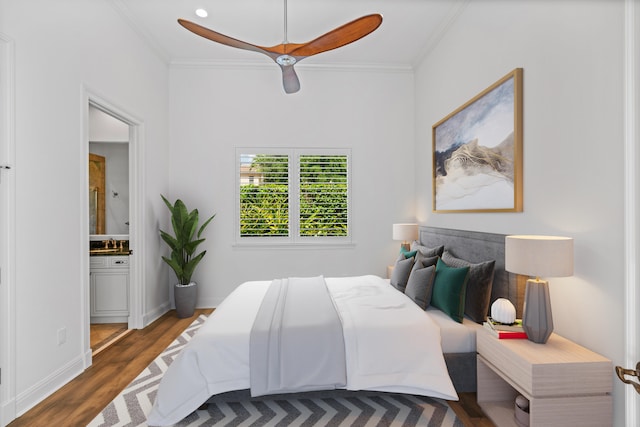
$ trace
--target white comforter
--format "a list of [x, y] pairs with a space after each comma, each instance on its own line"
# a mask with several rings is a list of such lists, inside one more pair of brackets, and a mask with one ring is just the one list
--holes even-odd
[[[447, 371], [442, 353], [439, 329], [429, 316], [408, 298], [376, 275], [344, 278], [327, 278], [326, 282], [343, 325], [344, 332], [348, 390], [372, 390], [416, 394], [454, 400], [458, 398]], [[164, 426], [175, 424], [196, 409], [212, 395], [250, 387], [249, 342], [250, 332], [261, 302], [271, 281], [243, 283], [223, 301], [167, 370], [160, 384], [153, 407], [146, 422], [152, 426]]]

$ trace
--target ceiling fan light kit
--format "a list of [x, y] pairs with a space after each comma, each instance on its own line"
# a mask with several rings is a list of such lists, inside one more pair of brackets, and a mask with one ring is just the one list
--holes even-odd
[[195, 14], [199, 17], [204, 18], [208, 17], [208, 13], [205, 9], [201, 8], [199, 8], [195, 10]]
[[270, 47], [259, 46], [230, 37], [184, 19], [178, 19], [178, 23], [191, 32], [212, 41], [228, 46], [261, 53], [266, 55], [279, 65], [282, 71], [283, 85], [284, 89], [287, 94], [298, 92], [300, 88], [299, 80], [293, 65], [307, 57], [338, 48], [359, 40], [377, 29], [382, 24], [382, 16], [378, 14], [366, 15], [332, 30], [308, 42], [299, 44], [287, 42], [287, 0], [284, 0], [284, 40], [281, 44]]

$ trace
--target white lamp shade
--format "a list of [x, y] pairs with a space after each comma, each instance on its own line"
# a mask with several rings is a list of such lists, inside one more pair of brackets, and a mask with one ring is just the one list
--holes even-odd
[[513, 273], [539, 277], [564, 277], [573, 275], [573, 239], [566, 237], [527, 235], [506, 236], [505, 243], [505, 269]]
[[410, 223], [401, 223], [397, 224], [393, 224], [393, 234], [392, 236], [393, 240], [404, 241], [412, 241], [418, 239], [418, 224]]

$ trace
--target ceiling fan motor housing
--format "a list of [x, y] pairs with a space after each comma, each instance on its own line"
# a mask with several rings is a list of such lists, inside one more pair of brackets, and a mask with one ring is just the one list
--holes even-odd
[[297, 61], [295, 57], [285, 54], [277, 57], [276, 60], [277, 63], [282, 66], [289, 66], [294, 65]]

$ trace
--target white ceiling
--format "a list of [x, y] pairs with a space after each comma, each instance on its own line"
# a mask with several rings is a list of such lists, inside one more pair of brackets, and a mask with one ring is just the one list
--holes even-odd
[[[362, 16], [373, 13], [383, 14], [383, 23], [377, 30], [364, 38], [350, 45], [305, 59], [303, 63], [337, 66], [354, 66], [412, 67], [426, 54], [469, 0], [288, 0], [288, 39], [292, 44], [309, 41], [335, 28]], [[184, 18], [236, 39], [262, 46], [272, 46], [282, 43], [284, 36], [284, 0], [110, 0], [131, 24], [167, 62], [177, 63], [190, 62], [238, 62], [271, 61], [266, 56], [217, 44], [189, 32], [177, 23], [177, 18]], [[207, 18], [200, 18], [195, 15], [196, 8], [205, 8], [209, 14]]]

